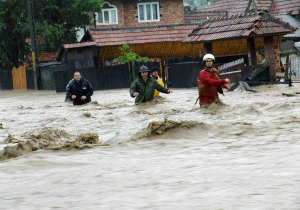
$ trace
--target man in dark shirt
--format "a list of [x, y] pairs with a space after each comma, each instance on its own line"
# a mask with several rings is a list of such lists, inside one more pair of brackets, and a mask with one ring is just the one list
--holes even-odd
[[78, 72], [74, 72], [74, 80], [69, 84], [69, 88], [66, 95], [71, 98], [73, 99], [73, 105], [80, 105], [85, 104], [91, 102], [91, 97], [93, 94], [93, 90], [92, 86], [88, 80], [81, 78], [81, 76], [80, 72], [76, 71]]

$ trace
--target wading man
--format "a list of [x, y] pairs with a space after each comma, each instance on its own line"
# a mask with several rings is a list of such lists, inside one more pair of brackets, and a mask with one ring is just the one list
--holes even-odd
[[130, 93], [131, 97], [136, 97], [135, 100], [135, 104], [138, 104], [144, 102], [153, 100], [154, 96], [154, 91], [155, 89], [159, 91], [160, 92], [167, 93], [167, 94], [172, 92], [172, 91], [160, 85], [154, 78], [150, 77], [150, 73], [149, 69], [145, 66], [143, 65], [140, 69], [138, 73], [138, 78], [135, 79], [131, 85], [130, 89]]
[[91, 102], [91, 97], [93, 94], [93, 90], [92, 86], [88, 80], [81, 78], [81, 76], [80, 72], [76, 71], [78, 72], [74, 72], [74, 79], [69, 85], [69, 87], [66, 94], [69, 98], [73, 99], [73, 105], [80, 105], [85, 104]]
[[221, 79], [219, 75], [219, 71], [213, 67], [215, 60], [214, 56], [211, 54], [206, 54], [203, 58], [205, 69], [201, 71], [200, 72], [197, 79], [198, 85], [199, 97], [200, 103], [200, 107], [204, 107], [203, 108], [207, 107], [214, 102], [218, 105], [219, 105], [223, 104], [219, 98], [218, 96], [218, 92], [223, 93], [222, 87], [228, 89], [228, 86], [224, 83], [228, 83], [231, 81], [227, 78], [225, 79]]
[[[159, 84], [164, 87], [164, 84], [162, 80], [158, 75], [158, 69], [155, 67], [154, 66], [151, 70], [151, 74], [152, 78], [156, 79]], [[154, 90], [154, 97], [155, 97], [159, 96], [159, 92], [158, 90]]]

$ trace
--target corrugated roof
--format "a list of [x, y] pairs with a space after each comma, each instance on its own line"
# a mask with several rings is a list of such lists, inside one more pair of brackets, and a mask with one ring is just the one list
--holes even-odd
[[[285, 15], [284, 14], [280, 15], [273, 15], [276, 17], [281, 19], [282, 21], [287, 22], [292, 26], [299, 29], [300, 27], [300, 21], [299, 21], [295, 18], [289, 15]], [[300, 30], [296, 30], [294, 34], [287, 34], [283, 37], [300, 37]]]
[[273, 0], [272, 5], [270, 9], [269, 14], [286, 14], [295, 15], [299, 14], [300, 6], [300, 0]]
[[151, 27], [129, 28], [103, 29], [89, 29], [89, 32], [93, 41], [97, 43], [98, 46], [113, 46], [127, 44], [138, 44], [151, 43], [172, 42], [181, 41], [187, 37], [187, 35], [191, 33], [193, 29], [199, 25], [197, 24], [182, 24], [180, 25], [175, 25], [161, 26]]
[[246, 15], [234, 16], [227, 18], [214, 19], [203, 23], [198, 26], [183, 42], [207, 42], [225, 39], [241, 38], [250, 36], [256, 36], [276, 34], [286, 34], [294, 32], [297, 29], [286, 23], [281, 21], [264, 12], [256, 13], [250, 13]]

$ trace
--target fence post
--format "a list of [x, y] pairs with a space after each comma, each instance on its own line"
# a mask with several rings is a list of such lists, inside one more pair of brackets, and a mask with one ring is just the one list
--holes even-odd
[[162, 75], [163, 82], [165, 85], [166, 87], [165, 74], [165, 63], [164, 59], [161, 59], [161, 63], [162, 73], [161, 77]]

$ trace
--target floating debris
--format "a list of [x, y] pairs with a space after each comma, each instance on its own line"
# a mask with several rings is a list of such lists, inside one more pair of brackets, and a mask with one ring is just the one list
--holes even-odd
[[83, 113], [83, 115], [87, 117], [91, 117], [91, 113]]

